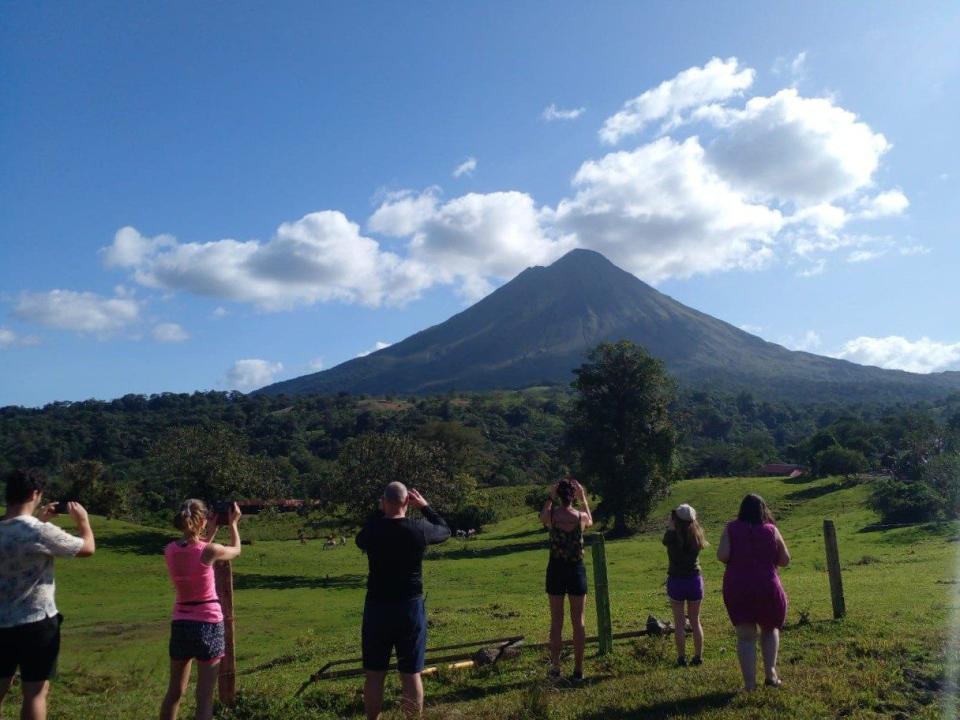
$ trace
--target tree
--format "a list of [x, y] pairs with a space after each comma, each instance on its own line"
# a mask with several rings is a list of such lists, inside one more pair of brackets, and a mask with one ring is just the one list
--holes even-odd
[[664, 496], [675, 474], [674, 459], [676, 436], [667, 410], [674, 396], [674, 384], [661, 362], [630, 341], [600, 344], [589, 353], [587, 362], [575, 371], [576, 379], [572, 384], [575, 394], [567, 419], [564, 445], [587, 488], [603, 496], [595, 514], [602, 520], [614, 518], [614, 534], [625, 534], [646, 519], [658, 499]]
[[166, 499], [168, 503], [187, 497], [195, 497], [205, 500], [267, 499], [277, 497], [280, 487], [273, 465], [265, 457], [248, 455], [243, 439], [224, 425], [180, 427], [169, 432], [153, 447], [152, 458], [154, 466], [165, 479], [164, 489], [176, 493]]
[[115, 477], [109, 478], [105, 477], [105, 467], [101, 462], [93, 460], [81, 460], [76, 462], [66, 464], [61, 471], [61, 485], [63, 489], [61, 500], [74, 500], [79, 502], [90, 512], [103, 515], [108, 518], [116, 518], [129, 514], [130, 504], [127, 494]]
[[406, 436], [394, 434], [368, 434], [348, 440], [338, 458], [335, 485], [338, 505], [348, 518], [360, 524], [375, 511], [386, 484], [398, 480], [410, 488], [417, 488], [441, 515], [452, 512], [468, 501], [476, 483], [471, 476], [461, 473], [449, 477], [444, 474], [444, 452], [439, 446], [422, 444]]
[[838, 446], [833, 446], [816, 453], [814, 463], [817, 473], [822, 476], [833, 475], [853, 476], [868, 469], [868, 463], [862, 452]]

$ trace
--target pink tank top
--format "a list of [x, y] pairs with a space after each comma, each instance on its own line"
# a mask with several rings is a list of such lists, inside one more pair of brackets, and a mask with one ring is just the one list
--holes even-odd
[[176, 591], [176, 599], [173, 611], [173, 621], [183, 620], [215, 623], [223, 621], [222, 609], [216, 592], [213, 566], [204, 564], [201, 560], [202, 554], [208, 543], [204, 542], [191, 543], [184, 546], [176, 542], [170, 542], [165, 549], [165, 558], [169, 574]]

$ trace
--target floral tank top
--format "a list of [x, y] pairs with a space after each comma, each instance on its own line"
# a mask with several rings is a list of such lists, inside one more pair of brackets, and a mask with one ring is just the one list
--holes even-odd
[[550, 560], [571, 563], [581, 562], [584, 556], [582, 527], [578, 519], [576, 527], [572, 530], [566, 531], [552, 524], [549, 530], [550, 542]]

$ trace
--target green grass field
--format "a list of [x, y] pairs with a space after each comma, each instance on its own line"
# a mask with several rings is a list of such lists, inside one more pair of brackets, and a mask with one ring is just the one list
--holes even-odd
[[[677, 484], [659, 512], [684, 501], [698, 508], [713, 546], [745, 491], [759, 491], [771, 503], [794, 557], [782, 575], [791, 603], [780, 655], [784, 689], [741, 694], [733, 634], [724, 612], [720, 592], [722, 569], [710, 547], [703, 556], [707, 593], [703, 606], [706, 641], [705, 663], [701, 668], [675, 669], [672, 638], [617, 642], [613, 655], [597, 659], [594, 646], [588, 647], [587, 684], [578, 688], [546, 686], [546, 656], [533, 650], [493, 668], [445, 673], [426, 680], [427, 718], [540, 718], [596, 720], [626, 718], [952, 718], [943, 693], [950, 620], [958, 605], [958, 527], [940, 525], [872, 530], [877, 517], [866, 507], [867, 485], [847, 486], [834, 478], [811, 482], [753, 478], [688, 480]], [[303, 681], [328, 659], [357, 656], [366, 564], [353, 544], [324, 551], [321, 542], [257, 541], [234, 563], [241, 702], [234, 711], [218, 710], [221, 718], [359, 718], [361, 679], [316, 683], [295, 703], [290, 698]], [[95, 558], [58, 563], [58, 603], [66, 618], [60, 676], [51, 695], [51, 718], [57, 720], [154, 718], [167, 681], [166, 645], [172, 596], [160, 552], [170, 533], [97, 518], [98, 550]], [[432, 645], [519, 634], [532, 643], [546, 640], [548, 616], [542, 585], [546, 562], [545, 537], [531, 511], [492, 526], [473, 542], [453, 540], [431, 552], [425, 570]], [[642, 628], [648, 615], [671, 616], [664, 592], [665, 558], [658, 528], [631, 539], [607, 543], [614, 632]], [[822, 519], [836, 520], [849, 617], [832, 621], [822, 538]], [[396, 679], [388, 687], [388, 717], [396, 717]], [[588, 599], [588, 635], [596, 631], [595, 611]], [[2, 717], [15, 717], [13, 703], [7, 704]], [[810, 623], [797, 624], [803, 611]], [[190, 718], [188, 701], [181, 715]]]

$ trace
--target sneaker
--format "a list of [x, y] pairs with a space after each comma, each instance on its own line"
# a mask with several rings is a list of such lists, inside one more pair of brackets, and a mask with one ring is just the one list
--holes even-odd
[[701, 656], [697, 655], [692, 658], [689, 664], [692, 666], [698, 666], [702, 665], [703, 662]]
[[677, 658], [676, 665], [678, 667], [687, 667], [688, 664], [686, 658], [683, 656], [681, 656]]
[[574, 671], [570, 679], [572, 684], [581, 684], [584, 680], [584, 676], [582, 671]]
[[554, 666], [549, 670], [548, 675], [549, 680], [556, 680], [560, 679], [561, 675], [561, 671], [559, 667]]
[[782, 680], [778, 677], [772, 679], [768, 678], [764, 681], [764, 685], [769, 687], [780, 688], [782, 687]]

